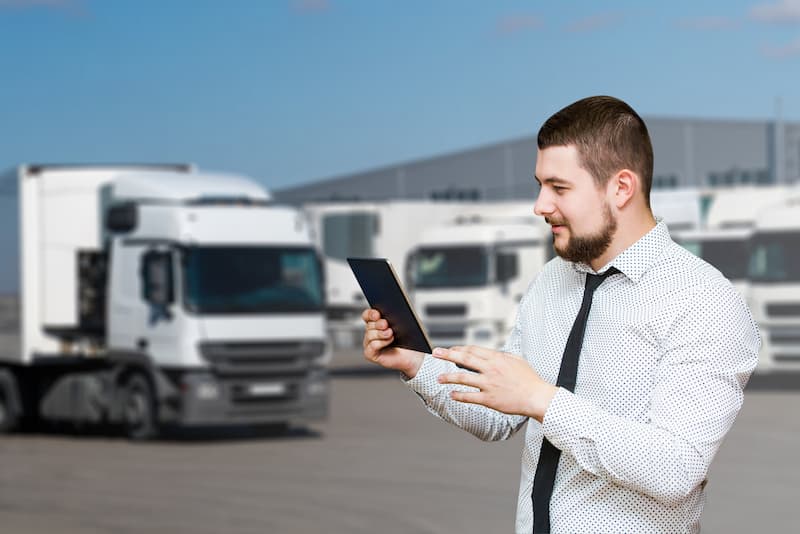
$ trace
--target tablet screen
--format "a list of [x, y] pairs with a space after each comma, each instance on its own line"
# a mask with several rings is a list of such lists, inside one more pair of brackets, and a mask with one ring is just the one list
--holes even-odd
[[389, 261], [384, 258], [346, 258], [371, 308], [377, 309], [388, 322], [394, 333], [394, 341], [391, 345], [431, 354], [432, 348], [426, 333], [415, 313]]

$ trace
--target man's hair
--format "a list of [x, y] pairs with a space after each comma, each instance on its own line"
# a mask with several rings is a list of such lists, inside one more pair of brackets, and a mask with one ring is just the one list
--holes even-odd
[[653, 151], [647, 128], [643, 120], [627, 103], [611, 96], [593, 96], [579, 100], [555, 113], [545, 122], [539, 131], [537, 139], [539, 150], [554, 146], [576, 145], [580, 165], [592, 175], [598, 187], [604, 186], [615, 173], [623, 169], [630, 169], [639, 176], [646, 202], [649, 207], [653, 170]]

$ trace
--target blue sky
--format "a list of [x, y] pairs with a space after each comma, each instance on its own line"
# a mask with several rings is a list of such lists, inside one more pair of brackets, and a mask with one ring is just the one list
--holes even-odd
[[623, 97], [643, 115], [766, 119], [775, 117], [778, 97], [785, 120], [800, 120], [800, 0], [721, 0], [702, 2], [555, 2], [463, 0], [281, 0], [245, 1], [0, 0], [0, 170], [24, 162], [190, 161], [202, 168], [243, 173], [273, 189], [536, 133], [547, 116], [576, 99], [595, 93]]

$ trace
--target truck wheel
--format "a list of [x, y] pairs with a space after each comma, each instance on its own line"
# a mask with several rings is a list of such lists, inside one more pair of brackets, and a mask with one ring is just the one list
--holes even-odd
[[11, 404], [9, 395], [0, 384], [0, 433], [7, 433], [16, 429], [18, 421], [18, 418]]
[[155, 395], [150, 381], [141, 373], [137, 373], [130, 376], [123, 385], [123, 419], [125, 431], [128, 438], [135, 440], [148, 440], [157, 437], [159, 432]]

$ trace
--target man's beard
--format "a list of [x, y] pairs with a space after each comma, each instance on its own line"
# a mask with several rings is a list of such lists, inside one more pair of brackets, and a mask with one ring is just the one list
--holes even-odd
[[[559, 247], [553, 244], [555, 252], [565, 260], [573, 262], [588, 264], [593, 260], [601, 256], [608, 248], [612, 240], [617, 229], [617, 221], [606, 203], [603, 213], [604, 224], [598, 233], [592, 235], [582, 236], [573, 235], [570, 225], [566, 225], [570, 232], [569, 238], [565, 247]], [[553, 225], [553, 220], [548, 218], [547, 222]]]

